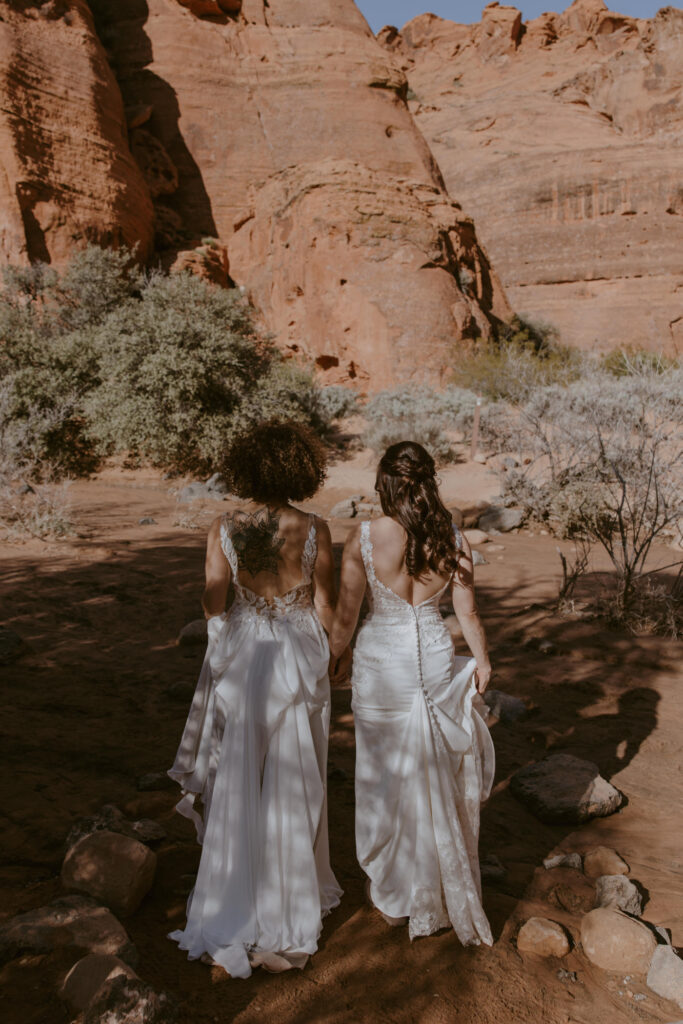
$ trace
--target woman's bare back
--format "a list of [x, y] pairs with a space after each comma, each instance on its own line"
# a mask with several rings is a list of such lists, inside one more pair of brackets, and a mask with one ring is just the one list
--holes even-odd
[[428, 568], [419, 580], [412, 577], [408, 574], [405, 561], [406, 531], [398, 522], [386, 515], [371, 522], [370, 526], [374, 567], [376, 576], [380, 582], [410, 604], [417, 605], [428, 600], [441, 590], [451, 579], [451, 573], [437, 574]]
[[254, 593], [268, 600], [281, 596], [302, 583], [302, 558], [312, 521], [311, 516], [290, 506], [275, 508], [251, 504], [244, 508], [228, 515], [231, 540], [236, 553], [239, 567], [239, 582]]

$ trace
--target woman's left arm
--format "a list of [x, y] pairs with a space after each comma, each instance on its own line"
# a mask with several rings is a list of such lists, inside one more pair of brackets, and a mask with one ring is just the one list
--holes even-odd
[[339, 658], [351, 641], [357, 622], [367, 583], [360, 547], [360, 528], [356, 528], [350, 535], [345, 545], [342, 562], [340, 594], [330, 636], [330, 649], [333, 657]]
[[208, 533], [205, 566], [205, 574], [206, 580], [202, 603], [205, 615], [207, 619], [224, 613], [231, 576], [230, 566], [222, 548], [220, 534], [222, 516], [213, 521]]

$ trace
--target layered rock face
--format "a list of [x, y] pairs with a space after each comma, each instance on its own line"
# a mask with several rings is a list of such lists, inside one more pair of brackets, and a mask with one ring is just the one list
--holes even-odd
[[437, 167], [405, 104], [406, 81], [395, 60], [378, 45], [352, 0], [146, 0], [90, 0], [97, 27], [123, 95], [131, 127], [130, 143], [154, 201], [157, 247], [172, 256], [208, 234], [226, 246], [230, 277], [248, 291], [266, 326], [283, 346], [313, 359], [329, 381], [354, 380], [375, 389], [412, 377], [444, 378], [459, 338], [489, 334], [491, 322], [509, 317], [510, 309], [469, 219], [446, 192]]
[[419, 16], [401, 30], [385, 28], [377, 38], [402, 64], [411, 88], [409, 105], [443, 172], [446, 184], [473, 218], [514, 307], [521, 313], [556, 325], [567, 343], [597, 350], [628, 344], [658, 350], [683, 352], [683, 165], [681, 88], [683, 84], [683, 12], [669, 6], [647, 21], [609, 12], [602, 0], [577, 0], [562, 15], [546, 14], [524, 25], [516, 8], [489, 4], [477, 25], [461, 25], [429, 15]]
[[139, 243], [142, 257], [150, 252], [152, 240], [152, 205], [142, 175], [129, 150], [121, 96], [102, 47], [94, 32], [92, 17], [85, 0], [0, 0], [0, 90], [3, 100], [0, 112], [0, 211], [0, 262], [63, 261], [78, 247], [90, 240], [104, 244]]

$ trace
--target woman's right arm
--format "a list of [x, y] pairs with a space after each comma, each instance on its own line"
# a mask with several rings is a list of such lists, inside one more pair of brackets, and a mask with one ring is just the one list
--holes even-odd
[[477, 690], [483, 694], [491, 678], [492, 671], [488, 653], [485, 633], [479, 615], [475, 599], [472, 555], [468, 541], [463, 537], [460, 556], [452, 587], [452, 599], [454, 612], [462, 629], [463, 637], [476, 661], [477, 669]]
[[331, 653], [336, 659], [343, 653], [351, 641], [357, 622], [366, 587], [366, 576], [360, 548], [360, 527], [352, 531], [345, 544], [342, 562], [340, 592], [329, 639]]
[[206, 619], [219, 615], [224, 612], [231, 578], [231, 569], [222, 548], [220, 534], [221, 516], [213, 521], [208, 533], [205, 567], [205, 574], [206, 580], [202, 603]]

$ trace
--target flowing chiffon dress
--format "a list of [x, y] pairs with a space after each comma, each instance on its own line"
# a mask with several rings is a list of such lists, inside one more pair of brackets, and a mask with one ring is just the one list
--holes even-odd
[[439, 601], [449, 583], [428, 600], [414, 606], [383, 584], [375, 574], [369, 521], [361, 525], [360, 546], [369, 588], [370, 613], [361, 626], [354, 651], [352, 681], [356, 744], [356, 840], [359, 863], [370, 879], [370, 900], [380, 911], [391, 918], [408, 918], [410, 938], [427, 935], [451, 924], [463, 944], [492, 943], [491, 931], [482, 906], [478, 851], [480, 803], [490, 794], [494, 771], [494, 749], [485, 720], [485, 706], [474, 682], [475, 660], [454, 655], [452, 639], [439, 611]]
[[[169, 935], [193, 960], [207, 954], [233, 977], [248, 977], [257, 963], [273, 968], [302, 967], [317, 947], [322, 917], [338, 904], [342, 892], [331, 870], [328, 849], [326, 771], [330, 710], [327, 639], [314, 609], [311, 580], [317, 553], [316, 524], [313, 516], [302, 556], [302, 582], [283, 596], [268, 601], [240, 583], [238, 562], [227, 517], [221, 525], [221, 545], [232, 571], [236, 599], [227, 614], [210, 619], [207, 652], [175, 762], [168, 774], [181, 785], [184, 794], [176, 809], [195, 823], [202, 851], [196, 883], [188, 902], [186, 927]], [[202, 797], [203, 817], [193, 808], [196, 795]]]

